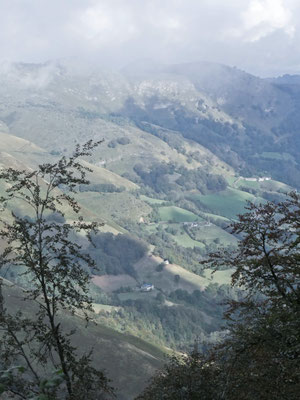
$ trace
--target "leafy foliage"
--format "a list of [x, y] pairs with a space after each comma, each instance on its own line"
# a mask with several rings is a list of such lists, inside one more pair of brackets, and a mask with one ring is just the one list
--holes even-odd
[[115, 185], [108, 183], [102, 183], [104, 184], [99, 184], [79, 185], [79, 191], [82, 192], [90, 192], [109, 193], [119, 193], [124, 191], [125, 189], [125, 187], [116, 187]]
[[[218, 191], [226, 189], [227, 185], [226, 181], [222, 176], [209, 173], [200, 168], [193, 170], [189, 170], [183, 167], [178, 167], [172, 163], [153, 163], [149, 169], [145, 168], [140, 162], [134, 166], [134, 170], [141, 180], [143, 184], [150, 187], [157, 193], [163, 193], [167, 194], [172, 190], [187, 191], [196, 189], [205, 194], [208, 191]], [[170, 178], [171, 175], [177, 176], [176, 180]]]
[[135, 277], [136, 273], [135, 272], [134, 265], [138, 260], [144, 256], [147, 250], [147, 246], [142, 240], [137, 240], [130, 236], [125, 234], [114, 235], [111, 233], [98, 233], [92, 235], [92, 243], [89, 248], [89, 252], [97, 262], [101, 263], [102, 269], [108, 274], [115, 275], [124, 273]]
[[[77, 185], [89, 183], [85, 177], [88, 169], [80, 164], [80, 157], [89, 156], [93, 148], [99, 144], [89, 141], [83, 147], [78, 146], [70, 158], [63, 157], [54, 164], [44, 164], [34, 171], [18, 170], [11, 168], [1, 171], [0, 177], [7, 185], [6, 196], [0, 199], [4, 207], [16, 200], [26, 205], [31, 215], [23, 217], [12, 212], [12, 222], [3, 221], [0, 236], [6, 243], [6, 247], [1, 256], [1, 267], [8, 265], [23, 268], [30, 282], [30, 288], [24, 291], [24, 301], [29, 302], [36, 311], [36, 318], [27, 317], [21, 310], [12, 316], [4, 307], [3, 301], [0, 322], [2, 332], [1, 341], [1, 356], [3, 365], [9, 367], [19, 361], [26, 369], [21, 391], [16, 392], [24, 398], [34, 394], [69, 399], [102, 399], [105, 392], [111, 392], [107, 379], [102, 372], [91, 366], [91, 354], [78, 355], [71, 339], [75, 331], [66, 331], [61, 316], [62, 311], [74, 314], [80, 310], [88, 322], [91, 309], [91, 300], [88, 294], [89, 274], [87, 270], [96, 265], [88, 253], [74, 239], [74, 233], [85, 232], [89, 240], [91, 232], [96, 232], [97, 224], [85, 222], [79, 215], [72, 224], [64, 220], [64, 209], [70, 208], [75, 215], [79, 214], [80, 207], [72, 195]], [[59, 385], [50, 385], [47, 375], [51, 367], [57, 370], [61, 370], [63, 378]], [[14, 383], [8, 386], [10, 391], [15, 390]]]
[[219, 368], [211, 362], [209, 363], [206, 358], [202, 356], [196, 351], [187, 356], [178, 357], [173, 356], [163, 370], [162, 370], [153, 378], [150, 386], [146, 389], [142, 395], [137, 397], [137, 400], [180, 400], [184, 399], [197, 400], [203, 399], [208, 400], [215, 400], [220, 399], [219, 394], [221, 390], [220, 382], [218, 379], [220, 372]]
[[[300, 382], [300, 262], [299, 250], [300, 226], [300, 196], [292, 191], [286, 201], [276, 204], [269, 203], [258, 206], [249, 203], [248, 213], [239, 216], [239, 221], [232, 224], [232, 231], [241, 237], [238, 249], [234, 252], [219, 252], [212, 254], [212, 264], [217, 268], [224, 265], [233, 267], [232, 285], [243, 289], [245, 294], [237, 300], [231, 300], [225, 315], [228, 330], [222, 343], [216, 346], [206, 355], [193, 354], [184, 361], [172, 359], [165, 369], [159, 372], [139, 399], [160, 398], [175, 398], [241, 400], [269, 399], [280, 400], [295, 400], [299, 398]], [[195, 369], [195, 357], [201, 359], [200, 368]], [[186, 395], [181, 393], [189, 388]]]
[[286, 201], [276, 204], [270, 202], [260, 207], [250, 203], [248, 207], [249, 212], [239, 216], [239, 221], [232, 225], [232, 233], [241, 237], [237, 252], [219, 252], [212, 255], [216, 267], [223, 265], [234, 267], [235, 271], [232, 277], [232, 284], [241, 287], [247, 288], [249, 297], [258, 292], [264, 295], [269, 303], [290, 306], [300, 304], [300, 269], [299, 248], [300, 226], [300, 210], [299, 197], [296, 193], [292, 192]]

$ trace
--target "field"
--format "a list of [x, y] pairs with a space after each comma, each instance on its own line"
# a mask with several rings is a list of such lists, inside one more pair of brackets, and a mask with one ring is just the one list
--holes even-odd
[[201, 226], [197, 228], [195, 228], [194, 233], [197, 241], [198, 240], [205, 240], [207, 244], [209, 244], [213, 242], [217, 239], [219, 239], [219, 243], [222, 245], [226, 246], [231, 244], [235, 244], [237, 243], [237, 239], [232, 235], [223, 229], [215, 225], [211, 224], [210, 226]]
[[284, 183], [273, 180], [266, 180], [261, 182], [253, 181], [248, 181], [244, 179], [239, 179], [234, 185], [235, 188], [246, 187], [244, 188], [254, 189], [258, 191], [258, 193], [265, 191], [272, 192], [287, 193], [292, 190], [292, 188]]
[[[224, 271], [218, 272], [211, 277], [211, 271], [207, 270], [207, 274], [203, 277], [190, 272], [178, 265], [174, 264], [165, 265], [162, 270], [158, 272], [155, 268], [163, 261], [160, 257], [154, 256], [146, 256], [138, 262], [135, 266], [140, 281], [152, 283], [154, 287], [163, 292], [168, 293], [178, 289], [182, 289], [192, 293], [195, 290], [199, 290], [203, 291], [210, 283], [229, 283], [229, 277], [232, 272]], [[174, 279], [176, 275], [179, 275], [179, 280]], [[136, 294], [127, 293], [131, 296], [136, 296]]]
[[170, 206], [166, 207], [160, 207], [158, 210], [159, 215], [162, 221], [181, 222], [192, 222], [196, 221], [200, 219], [197, 215], [187, 210], [174, 206]]
[[183, 234], [179, 233], [179, 234], [173, 236], [174, 239], [180, 246], [188, 248], [200, 247], [204, 248], [204, 244], [192, 239], [186, 232], [182, 233]]
[[235, 188], [244, 187], [252, 189], [256, 189], [259, 190], [261, 186], [261, 182], [255, 181], [248, 181], [244, 179], [239, 179], [235, 184], [234, 186]]
[[102, 167], [93, 165], [85, 161], [81, 161], [82, 165], [92, 170], [92, 172], [88, 172], [86, 177], [91, 183], [104, 184], [112, 184], [118, 188], [122, 187], [128, 190], [135, 190], [139, 188], [136, 184], [124, 178], [109, 170]]
[[191, 199], [202, 204], [207, 208], [213, 213], [218, 214], [227, 218], [232, 219], [236, 218], [237, 214], [241, 214], [245, 212], [245, 206], [247, 205], [247, 201], [258, 202], [263, 202], [265, 200], [257, 198], [251, 194], [246, 192], [231, 188], [229, 188], [224, 191], [218, 193], [206, 195], [200, 195], [196, 194], [191, 196]]
[[146, 216], [153, 210], [150, 206], [144, 202], [138, 199], [132, 194], [127, 192], [117, 193], [107, 193], [85, 192], [81, 192], [76, 195], [77, 200], [88, 209], [103, 218], [103, 220], [112, 220], [117, 221], [120, 219], [128, 219], [138, 223], [140, 219]]
[[105, 292], [112, 292], [122, 287], [136, 287], [137, 283], [135, 279], [128, 275], [124, 274], [120, 275], [100, 275], [102, 276], [95, 275], [92, 277], [92, 281], [95, 285], [99, 287]]
[[95, 303], [93, 303], [92, 306], [95, 313], [98, 313], [103, 311], [107, 313], [110, 313], [114, 311], [118, 311], [122, 308], [117, 306], [106, 305]]

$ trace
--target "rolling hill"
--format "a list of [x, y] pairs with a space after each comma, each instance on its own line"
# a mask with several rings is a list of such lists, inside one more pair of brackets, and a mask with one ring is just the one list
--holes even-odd
[[[298, 81], [290, 78], [267, 80], [258, 78], [237, 69], [210, 63], [187, 64], [141, 68], [135, 65], [118, 72], [84, 72], [63, 63], [27, 64], [13, 64], [10, 70], [0, 74], [0, 168], [34, 169], [43, 162], [52, 162], [71, 154], [76, 145], [91, 140], [104, 140], [89, 159], [82, 159], [81, 163], [91, 171], [86, 173], [91, 185], [81, 185], [76, 196], [85, 220], [103, 222], [94, 247], [88, 247], [86, 238], [78, 236], [75, 240], [94, 256], [102, 272], [91, 271], [92, 278], [91, 291], [97, 311], [96, 323], [85, 330], [82, 321], [77, 317], [79, 348], [94, 347], [95, 360], [101, 360], [119, 390], [119, 399], [132, 399], [144, 386], [146, 380], [162, 364], [166, 348], [185, 351], [193, 345], [196, 336], [200, 334], [204, 344], [216, 338], [221, 327], [222, 308], [220, 304], [225, 296], [236, 296], [229, 290], [230, 270], [219, 271], [212, 277], [210, 269], [202, 270], [199, 262], [221, 246], [233, 250], [238, 240], [227, 227], [244, 211], [248, 201], [259, 203], [282, 200], [289, 190], [300, 187], [299, 160], [298, 108], [300, 96]], [[7, 285], [8, 302], [13, 309], [19, 307], [18, 298], [21, 288]], [[154, 290], [143, 294], [139, 289], [143, 283], [154, 284]], [[24, 215], [30, 215], [29, 209], [16, 203], [14, 208]], [[9, 278], [17, 284], [22, 284], [22, 278], [12, 274]], [[66, 219], [72, 221], [78, 217], [66, 209]], [[0, 181], [0, 194], [4, 194], [5, 186]], [[68, 317], [65, 322], [71, 325], [76, 323]], [[2, 213], [2, 219], [9, 218], [8, 214]]]

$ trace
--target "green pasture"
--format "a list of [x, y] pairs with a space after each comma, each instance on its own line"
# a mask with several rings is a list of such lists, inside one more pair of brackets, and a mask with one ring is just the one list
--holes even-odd
[[199, 247], [203, 248], [205, 247], [203, 243], [197, 241], [192, 239], [185, 231], [183, 234], [180, 234], [173, 236], [174, 239], [177, 244], [183, 247], [190, 248]]
[[209, 226], [201, 226], [197, 228], [194, 229], [194, 233], [197, 240], [201, 240], [199, 241], [205, 240], [207, 244], [209, 244], [215, 241], [215, 239], [219, 239], [220, 241], [220, 245], [226, 246], [231, 244], [235, 244], [237, 243], [237, 239], [232, 235], [228, 232], [221, 228], [213, 224]]
[[206, 195], [194, 194], [190, 198], [196, 202], [203, 205], [210, 210], [215, 214], [219, 214], [227, 218], [231, 219], [235, 219], [238, 214], [242, 214], [246, 211], [245, 206], [247, 205], [247, 201], [251, 201], [255, 203], [259, 201], [264, 202], [264, 200], [257, 198], [253, 195], [249, 193], [231, 188], [226, 189], [226, 190], [213, 194]]
[[[205, 290], [211, 283], [215, 283], [219, 285], [228, 284], [230, 283], [233, 270], [230, 269], [226, 270], [218, 271], [212, 274], [213, 270], [209, 269], [204, 269], [204, 276], [201, 276], [189, 271], [178, 265], [172, 264], [166, 265], [159, 273], [156, 269], [157, 265], [163, 261], [160, 257], [144, 257], [134, 266], [139, 277], [139, 280], [152, 283], [154, 287], [164, 293], [168, 293], [178, 289], [186, 290], [191, 293], [195, 290]], [[119, 299], [122, 295], [122, 300], [133, 299], [141, 298], [139, 296], [144, 295], [142, 299], [151, 299], [151, 293], [138, 293], [127, 293], [119, 294]], [[180, 276], [179, 280], [176, 284], [175, 279], [176, 274]]]
[[174, 206], [169, 206], [165, 207], [160, 207], [158, 210], [159, 215], [162, 221], [171, 221], [176, 223], [185, 222], [192, 222], [196, 221], [200, 219], [197, 215], [187, 210]]
[[243, 179], [239, 179], [234, 186], [237, 188], [241, 187], [245, 187], [248, 188], [255, 189], [259, 190], [261, 185], [261, 182], [254, 181], [250, 181]]
[[234, 183], [238, 178], [237, 176], [227, 176], [226, 179], [229, 185], [232, 186]]

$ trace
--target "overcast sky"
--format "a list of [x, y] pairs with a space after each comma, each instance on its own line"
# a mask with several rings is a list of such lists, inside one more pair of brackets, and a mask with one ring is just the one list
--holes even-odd
[[300, 0], [0, 0], [0, 22], [1, 30], [0, 39], [1, 59], [8, 61], [41, 62], [49, 60], [75, 56], [96, 61], [106, 66], [123, 66], [135, 60], [147, 58], [163, 62], [186, 62], [203, 60], [214, 61], [236, 66], [250, 72], [263, 76], [279, 75], [285, 73], [300, 73]]

